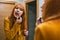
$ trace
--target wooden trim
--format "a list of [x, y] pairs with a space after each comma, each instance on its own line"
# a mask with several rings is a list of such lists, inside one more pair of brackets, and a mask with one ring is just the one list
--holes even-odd
[[14, 2], [0, 2], [0, 4], [10, 4], [14, 5], [16, 3]]
[[37, 15], [36, 15], [38, 19], [39, 15], [39, 0], [37, 0]]
[[26, 4], [27, 3], [34, 1], [35, 0], [25, 0]]

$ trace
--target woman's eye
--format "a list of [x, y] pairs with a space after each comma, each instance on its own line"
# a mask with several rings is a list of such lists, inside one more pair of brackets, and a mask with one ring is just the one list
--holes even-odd
[[22, 10], [18, 8], [19, 9], [15, 9], [15, 13], [16, 12], [24, 13], [22, 11], [24, 10]]
[[17, 7], [16, 9], [18, 9]]
[[20, 11], [19, 7], [17, 10]]
[[17, 9], [14, 10], [17, 12]]

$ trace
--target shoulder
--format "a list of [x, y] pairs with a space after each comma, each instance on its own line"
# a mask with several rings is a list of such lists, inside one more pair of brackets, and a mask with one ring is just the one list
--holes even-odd
[[46, 21], [48, 22], [44, 22], [40, 24], [37, 26], [36, 25], [36, 29], [41, 29], [39, 30], [44, 29], [42, 30], [48, 29], [52, 26], [53, 22], [51, 21]]
[[9, 23], [9, 18], [7, 17], [3, 19], [5, 20], [3, 21], [8, 21]]

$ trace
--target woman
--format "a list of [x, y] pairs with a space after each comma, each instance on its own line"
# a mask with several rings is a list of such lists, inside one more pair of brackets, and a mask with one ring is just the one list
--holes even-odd
[[43, 23], [38, 25], [35, 30], [34, 40], [60, 40], [60, 0], [46, 0], [42, 8], [44, 8], [42, 10], [43, 14], [42, 12], [43, 16], [44, 23], [43, 21]]
[[24, 14], [25, 14], [23, 6], [21, 4], [17, 4], [14, 8], [12, 12], [11, 16], [5, 18], [4, 21], [4, 28], [6, 39], [7, 40], [24, 40], [24, 28], [25, 30], [24, 23]]

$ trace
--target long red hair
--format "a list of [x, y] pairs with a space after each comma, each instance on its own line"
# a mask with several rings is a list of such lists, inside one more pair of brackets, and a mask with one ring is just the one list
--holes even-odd
[[19, 5], [19, 9], [22, 10], [23, 10], [22, 21], [21, 26], [21, 30], [25, 29], [24, 28], [24, 20], [25, 20], [24, 16], [25, 12], [24, 13], [24, 8], [21, 4], [17, 4], [17, 6], [16, 4], [14, 8], [13, 8], [11, 16], [9, 17], [10, 21], [10, 30], [12, 28], [16, 20], [16, 18], [14, 16], [14, 12], [15, 8]]

